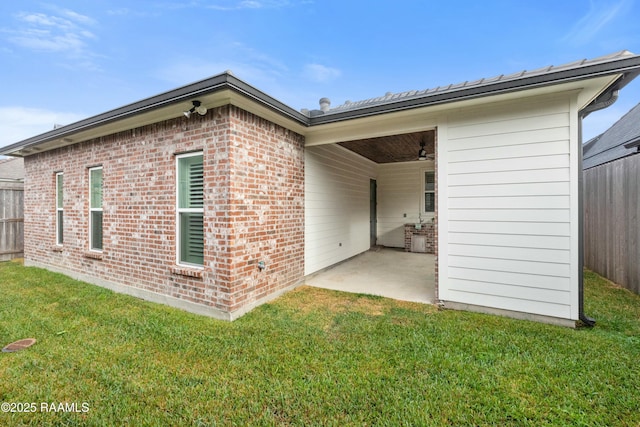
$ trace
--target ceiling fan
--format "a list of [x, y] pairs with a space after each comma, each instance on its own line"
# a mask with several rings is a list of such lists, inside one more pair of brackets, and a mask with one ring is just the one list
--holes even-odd
[[420, 147], [417, 160], [423, 161], [424, 160], [434, 160], [435, 156], [435, 153], [427, 153], [426, 149], [425, 148], [426, 142], [425, 144], [424, 138], [420, 143]]

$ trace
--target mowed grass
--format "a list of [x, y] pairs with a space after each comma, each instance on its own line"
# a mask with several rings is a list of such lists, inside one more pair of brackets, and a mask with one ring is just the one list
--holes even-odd
[[39, 340], [33, 347], [17, 353], [0, 353], [0, 402], [25, 403], [67, 403], [88, 404], [88, 412], [0, 413], [0, 425], [192, 426], [297, 425], [350, 426], [497, 425], [638, 426], [640, 422], [640, 297], [615, 286], [592, 273], [586, 272], [586, 312], [599, 320], [595, 328], [571, 329], [480, 314], [439, 310], [432, 306], [399, 302], [388, 299], [302, 287], [260, 307], [231, 324], [124, 296], [40, 269], [24, 267], [15, 262], [0, 265], [0, 346], [28, 336]]

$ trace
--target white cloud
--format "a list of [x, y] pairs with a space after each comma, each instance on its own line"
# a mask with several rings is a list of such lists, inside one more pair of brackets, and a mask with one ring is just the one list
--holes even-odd
[[243, 1], [238, 4], [239, 9], [240, 8], [245, 8], [256, 9], [263, 8], [264, 4], [258, 1]]
[[334, 80], [341, 75], [341, 71], [338, 69], [329, 67], [319, 64], [315, 63], [311, 63], [304, 66], [304, 72], [307, 78], [311, 80], [316, 82], [323, 83]]
[[89, 49], [89, 42], [97, 38], [90, 28], [97, 23], [91, 18], [68, 9], [60, 9], [56, 8], [53, 14], [22, 12], [15, 16], [16, 24], [13, 28], [3, 30], [10, 42], [17, 46], [24, 48], [41, 52], [65, 54], [70, 58], [82, 60], [81, 64], [91, 63], [89, 68], [97, 69], [92, 59], [96, 57]]
[[618, 16], [622, 14], [628, 7], [630, 0], [618, 0], [614, 2], [608, 1], [597, 1], [590, 0], [587, 13], [583, 16], [561, 40], [563, 43], [567, 43], [573, 45], [584, 45], [590, 42], [609, 24]]
[[0, 148], [40, 134], [53, 130], [55, 124], [66, 125], [77, 121], [85, 117], [75, 113], [59, 112], [36, 108], [18, 107], [0, 107]]
[[78, 13], [68, 9], [60, 9], [60, 13], [72, 20], [82, 24], [91, 26], [96, 24], [96, 21], [92, 18]]
[[118, 8], [116, 9], [111, 9], [107, 10], [107, 14], [113, 16], [127, 16], [132, 14], [132, 11], [128, 8]]
[[223, 11], [227, 11], [249, 9], [275, 9], [290, 6], [291, 2], [287, 0], [239, 0], [241, 1], [233, 0], [223, 1], [218, 1], [214, 4], [210, 4], [206, 5], [206, 8]]

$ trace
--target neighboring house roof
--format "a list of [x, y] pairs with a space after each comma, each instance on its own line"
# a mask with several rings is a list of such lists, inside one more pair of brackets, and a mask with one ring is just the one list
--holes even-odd
[[635, 78], [640, 71], [640, 57], [627, 51], [619, 52], [590, 60], [582, 60], [558, 66], [550, 66], [531, 71], [527, 71], [425, 90], [404, 92], [352, 103], [348, 103], [332, 109], [326, 104], [319, 110], [299, 112], [244, 82], [228, 72], [109, 111], [19, 142], [0, 149], [0, 154], [23, 156], [55, 148], [180, 116], [184, 110], [191, 107], [190, 102], [196, 98], [209, 108], [227, 104], [248, 108], [277, 123], [285, 122], [295, 131], [302, 133], [310, 127], [357, 118], [438, 105], [496, 95], [609, 76], [621, 76], [614, 82], [608, 83], [604, 89], [619, 89]]
[[24, 182], [24, 158], [7, 158], [5, 159], [0, 159], [0, 189], [22, 189]]
[[0, 159], [0, 180], [13, 181], [22, 181], [24, 178], [24, 160], [21, 158], [8, 158], [4, 159]]
[[603, 133], [585, 143], [583, 147], [583, 169], [587, 169], [631, 155], [638, 153], [638, 145], [640, 145], [640, 103], [639, 103], [608, 129]]

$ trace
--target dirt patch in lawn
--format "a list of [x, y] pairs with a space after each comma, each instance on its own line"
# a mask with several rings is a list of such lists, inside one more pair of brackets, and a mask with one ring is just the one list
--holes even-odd
[[418, 303], [395, 300], [378, 296], [351, 293], [312, 287], [303, 285], [283, 296], [278, 302], [284, 305], [294, 309], [302, 314], [307, 314], [316, 311], [327, 311], [335, 314], [347, 312], [347, 311], [356, 312], [372, 316], [381, 316], [386, 314], [391, 310], [395, 308], [415, 309], [422, 310], [431, 306]]

